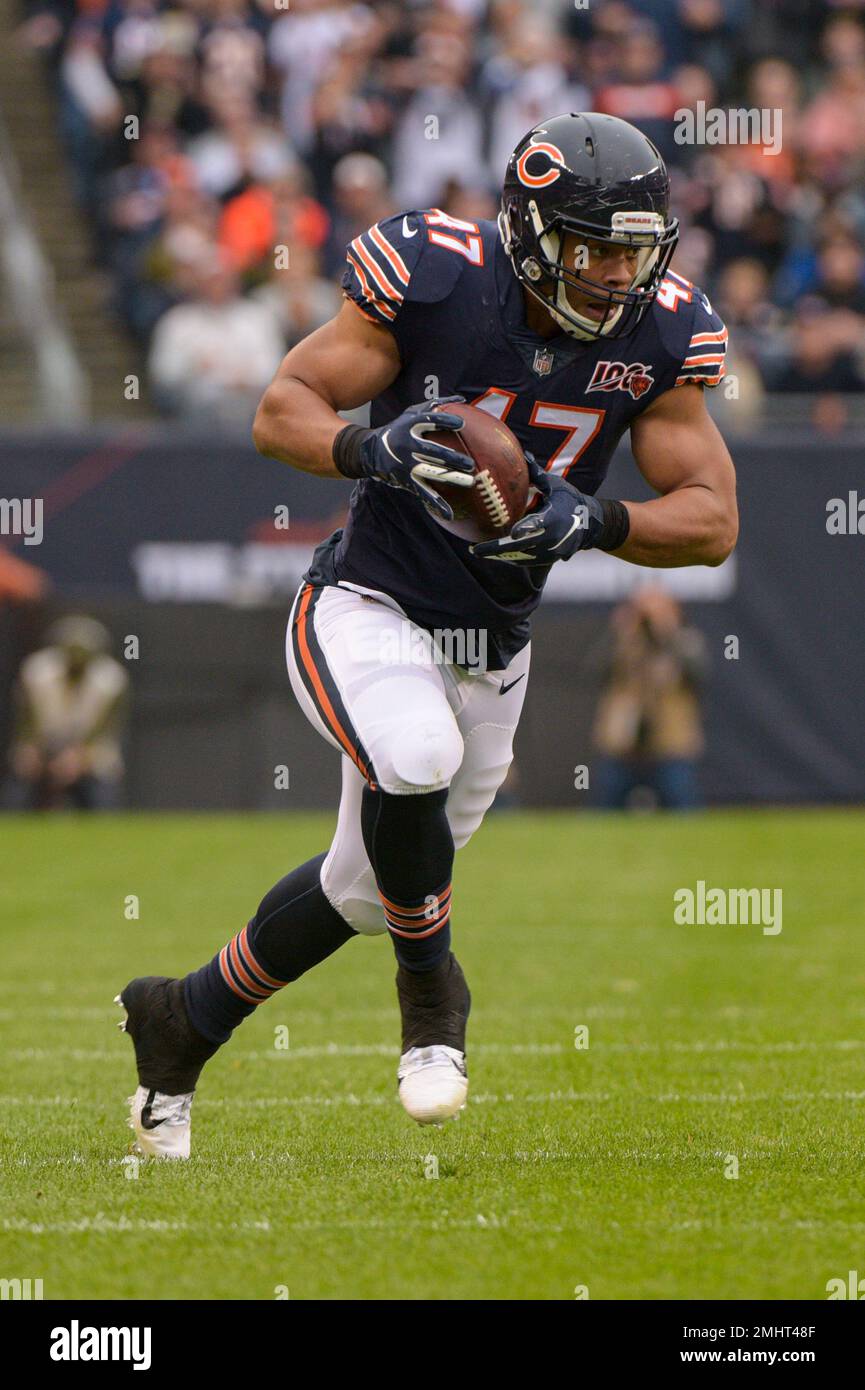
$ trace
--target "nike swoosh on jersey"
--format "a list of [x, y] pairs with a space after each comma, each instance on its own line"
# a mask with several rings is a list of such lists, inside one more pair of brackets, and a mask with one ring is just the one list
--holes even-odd
[[402, 231], [405, 238], [410, 238], [417, 234], [417, 227], [413, 230], [409, 230], [409, 225], [407, 216], [404, 216], [402, 226]]

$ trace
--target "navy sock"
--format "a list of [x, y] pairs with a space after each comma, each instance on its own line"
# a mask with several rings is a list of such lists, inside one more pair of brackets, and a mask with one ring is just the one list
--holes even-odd
[[363, 792], [361, 820], [364, 843], [374, 871], [398, 962], [412, 973], [434, 970], [450, 953], [451, 878], [455, 845], [446, 813], [447, 790], [411, 795], [393, 795], [366, 786]]
[[325, 856], [321, 854], [298, 868], [278, 882], [263, 899], [253, 919], [210, 962], [184, 979], [184, 998], [191, 1023], [195, 1030], [214, 1043], [225, 1043], [236, 1026], [270, 995], [318, 964], [356, 934], [332, 906], [320, 886], [320, 868]]

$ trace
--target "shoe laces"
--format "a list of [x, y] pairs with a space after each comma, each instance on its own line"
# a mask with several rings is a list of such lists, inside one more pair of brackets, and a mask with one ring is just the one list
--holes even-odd
[[466, 1075], [465, 1059], [463, 1054], [445, 1045], [431, 1045], [424, 1047], [412, 1047], [401, 1057], [398, 1074], [400, 1080], [410, 1072], [415, 1073], [421, 1070], [444, 1064], [452, 1065], [461, 1075]]

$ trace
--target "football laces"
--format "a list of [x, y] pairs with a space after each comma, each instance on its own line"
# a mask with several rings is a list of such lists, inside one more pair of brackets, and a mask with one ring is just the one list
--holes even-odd
[[487, 468], [477, 475], [477, 485], [484, 507], [494, 525], [499, 528], [506, 526], [510, 518], [507, 505], [494, 479]]

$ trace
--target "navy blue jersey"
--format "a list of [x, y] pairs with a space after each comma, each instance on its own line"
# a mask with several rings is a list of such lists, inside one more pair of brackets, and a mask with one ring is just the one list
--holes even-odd
[[[722, 380], [727, 331], [703, 293], [684, 278], [669, 272], [653, 304], [632, 333], [618, 339], [581, 342], [564, 333], [544, 339], [527, 327], [522, 289], [505, 254], [495, 222], [467, 223], [434, 209], [397, 215], [374, 226], [348, 246], [343, 289], [362, 312], [394, 333], [403, 366], [391, 386], [371, 403], [371, 425], [384, 425], [410, 405], [435, 396], [459, 395], [501, 418], [543, 466], [562, 475], [582, 492], [594, 494], [602, 483], [618, 440], [636, 417], [666, 391], [689, 382], [715, 386]], [[550, 566], [514, 565], [471, 556], [468, 543], [438, 525], [417, 497], [372, 480], [361, 480], [353, 491], [347, 525], [319, 547], [308, 576], [314, 582], [346, 582], [389, 593], [415, 622], [427, 629], [485, 629], [490, 667], [503, 668], [529, 638], [529, 617], [539, 601]]]

